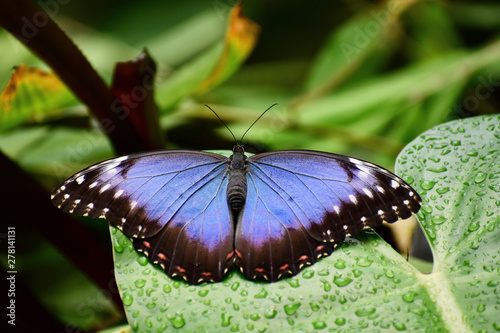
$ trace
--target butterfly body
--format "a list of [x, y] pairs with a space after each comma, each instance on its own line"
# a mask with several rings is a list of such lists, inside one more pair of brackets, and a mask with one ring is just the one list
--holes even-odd
[[345, 156], [321, 152], [296, 150], [265, 153], [246, 157], [242, 145], [236, 145], [230, 158], [213, 153], [184, 150], [170, 150], [140, 153], [108, 160], [90, 167], [74, 175], [60, 185], [53, 193], [52, 202], [64, 211], [96, 218], [104, 218], [131, 238], [137, 251], [145, 253], [153, 263], [160, 265], [169, 276], [180, 276], [191, 284], [220, 281], [231, 267], [236, 265], [248, 279], [263, 278], [272, 282], [284, 277], [297, 274], [303, 267], [314, 263], [321, 257], [330, 254], [338, 243], [366, 228], [407, 218], [420, 209], [421, 202], [417, 193], [400, 178], [386, 170], [371, 163]]
[[247, 191], [246, 172], [247, 174], [246, 161], [246, 157], [244, 154], [243, 147], [240, 145], [236, 145], [233, 149], [233, 154], [230, 159], [229, 170], [229, 177], [227, 189], [227, 194], [228, 202], [233, 211], [238, 211], [243, 207], [246, 197]]

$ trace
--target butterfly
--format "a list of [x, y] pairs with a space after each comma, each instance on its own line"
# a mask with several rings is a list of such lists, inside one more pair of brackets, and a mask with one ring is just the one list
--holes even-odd
[[263, 278], [271, 282], [297, 274], [304, 266], [314, 264], [320, 257], [329, 255], [345, 237], [357, 234], [364, 229], [407, 218], [418, 211], [421, 205], [421, 198], [405, 181], [383, 168], [371, 163], [350, 157], [318, 151], [296, 150], [269, 152], [246, 157], [242, 144], [236, 144], [230, 157], [208, 152], [185, 150], [168, 150], [137, 153], [104, 161], [75, 174], [60, 185], [52, 195], [52, 202], [63, 211], [82, 216], [105, 219], [132, 239], [135, 249], [146, 254], [153, 263], [161, 266], [168, 276], [181, 277], [190, 284], [221, 281], [230, 268], [236, 265], [248, 279]]

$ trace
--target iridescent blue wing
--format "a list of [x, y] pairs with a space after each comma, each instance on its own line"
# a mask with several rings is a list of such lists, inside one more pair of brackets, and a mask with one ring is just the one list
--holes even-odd
[[169, 276], [180, 276], [192, 284], [204, 281], [220, 281], [227, 269], [233, 264], [233, 227], [227, 202], [226, 194], [229, 158], [220, 155], [204, 152], [174, 150], [167, 151], [140, 153], [113, 159], [92, 166], [76, 174], [64, 182], [54, 192], [52, 198], [53, 203], [64, 211], [94, 218], [104, 218], [133, 239], [134, 247], [148, 256], [152, 262], [161, 265]]
[[407, 218], [420, 209], [421, 201], [417, 193], [400, 178], [386, 170], [371, 163], [340, 155], [311, 151], [280, 151], [251, 156], [248, 160], [247, 183], [248, 188], [245, 206], [236, 224], [235, 239], [235, 248], [237, 265], [248, 278], [262, 277], [274, 282], [283, 276], [296, 274], [303, 266], [313, 264], [321, 256], [330, 254], [337, 243], [342, 241], [346, 236], [355, 235], [365, 228], [378, 226], [384, 222], [390, 223]]

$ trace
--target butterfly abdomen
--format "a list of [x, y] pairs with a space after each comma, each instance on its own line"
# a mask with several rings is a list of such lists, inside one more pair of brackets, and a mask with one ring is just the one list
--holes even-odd
[[235, 153], [232, 157], [231, 163], [229, 167], [229, 176], [227, 190], [227, 197], [229, 205], [232, 210], [240, 210], [243, 206], [246, 199], [247, 192], [246, 173], [246, 167], [245, 156], [241, 153]]

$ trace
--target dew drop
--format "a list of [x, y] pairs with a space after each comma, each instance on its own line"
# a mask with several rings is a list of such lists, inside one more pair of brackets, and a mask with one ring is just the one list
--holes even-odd
[[222, 321], [221, 324], [222, 327], [226, 327], [230, 325], [231, 324], [231, 320], [232, 316], [231, 316], [226, 313], [222, 313], [221, 316]]
[[472, 221], [468, 226], [468, 230], [469, 232], [473, 232], [479, 229], [480, 225], [479, 226], [479, 221]]
[[303, 278], [308, 279], [312, 278], [314, 275], [314, 271], [312, 270], [306, 270], [302, 275]]
[[137, 262], [142, 266], [146, 266], [148, 264], [148, 260], [147, 256], [143, 255], [142, 255], [138, 257]]
[[142, 279], [139, 279], [134, 282], [134, 283], [136, 287], [140, 288], [144, 287], [145, 283], [146, 285], [146, 280]]
[[364, 317], [369, 316], [375, 313], [376, 312], [376, 308], [367, 308], [363, 309], [359, 309], [355, 311], [355, 314], [359, 317]]
[[232, 282], [231, 288], [234, 292], [235, 291], [239, 288], [240, 284], [239, 282], [234, 282], [233, 284]]
[[343, 277], [339, 275], [336, 275], [333, 280], [333, 281], [337, 286], [342, 287], [346, 286], [352, 282], [354, 280], [348, 277]]
[[298, 302], [294, 303], [288, 304], [284, 306], [285, 313], [288, 315], [292, 315], [296, 313], [297, 309], [301, 306], [301, 303]]
[[415, 297], [417, 294], [415, 292], [411, 291], [408, 292], [402, 295], [402, 299], [406, 302], [408, 303], [412, 303], [414, 301]]
[[437, 182], [438, 181], [430, 181], [422, 180], [420, 184], [421, 188], [425, 190], [431, 190]]
[[412, 185], [414, 181], [414, 178], [410, 176], [406, 176], [408, 177], [405, 177], [405, 181], [410, 185]]
[[113, 248], [114, 248], [114, 250], [118, 253], [122, 253], [124, 250], [123, 246], [119, 244], [115, 244]]
[[446, 193], [450, 191], [450, 188], [448, 187], [440, 187], [436, 189], [436, 191], [438, 194], [442, 194], [441, 195]]
[[486, 308], [486, 304], [481, 304], [477, 306], [477, 312], [484, 312]]
[[254, 298], [266, 298], [268, 294], [268, 293], [263, 287], [260, 292], [254, 295]]
[[127, 294], [124, 293], [123, 298], [122, 296], [122, 301], [125, 306], [130, 306], [133, 302], [133, 297], [131, 295]]
[[384, 268], [384, 273], [386, 277], [390, 278], [394, 278], [395, 275], [393, 271], [389, 269]]
[[327, 326], [326, 322], [321, 320], [316, 320], [318, 321], [313, 321], [313, 328], [316, 330], [318, 330], [326, 328]]
[[198, 295], [201, 297], [205, 297], [209, 292], [209, 290], [208, 289], [205, 289], [198, 291]]
[[334, 265], [336, 267], [334, 268], [340, 269], [344, 269], [346, 266], [345, 261], [341, 259], [340, 259], [336, 261]]
[[357, 269], [355, 269], [351, 272], [353, 272], [354, 277], [356, 277], [356, 278], [360, 276], [361, 276], [362, 273], [363, 272]]
[[369, 267], [373, 262], [373, 261], [369, 259], [364, 257], [359, 257], [361, 258], [356, 258], [356, 264], [361, 267]]
[[347, 320], [343, 317], [337, 317], [335, 320], [335, 324], [339, 326], [341, 326], [345, 325], [346, 321]]
[[299, 280], [294, 278], [295, 279], [288, 279], [286, 280], [291, 287], [296, 288], [300, 287], [300, 285]]
[[491, 280], [487, 282], [487, 286], [490, 287], [496, 287], [499, 283], [499, 281], [495, 281]]
[[331, 290], [331, 285], [327, 280], [323, 279], [319, 280], [323, 283], [323, 287], [325, 292], [327, 292]]
[[268, 319], [272, 319], [276, 317], [277, 313], [277, 312], [278, 311], [273, 308], [269, 308], [271, 309], [267, 309], [264, 313], [264, 317]]
[[436, 225], [438, 225], [442, 224], [447, 221], [447, 219], [441, 215], [432, 215], [431, 218], [431, 222]]
[[248, 317], [251, 319], [255, 321], [259, 320], [261, 318], [259, 314], [252, 314]]
[[320, 310], [320, 306], [317, 304], [313, 302], [311, 302], [310, 305], [312, 311], [318, 311]]
[[168, 318], [174, 328], [180, 328], [184, 326], [185, 325], [185, 321], [182, 314], [178, 313], [177, 313], [173, 316], [169, 316]]
[[474, 180], [476, 183], [480, 183], [483, 182], [486, 178], [486, 174], [482, 172], [479, 172], [475, 175]]
[[440, 173], [448, 171], [447, 170], [447, 168], [443, 166], [441, 167], [429, 167], [424, 170], [432, 172], [436, 173]]
[[406, 331], [407, 329], [405, 324], [403, 323], [398, 322], [394, 321], [393, 324], [394, 328], [398, 331]]
[[172, 291], [172, 287], [168, 284], [164, 284], [163, 287], [163, 291], [167, 293], [171, 292]]

